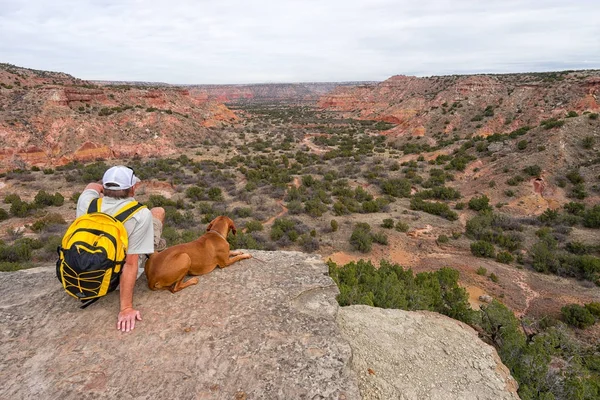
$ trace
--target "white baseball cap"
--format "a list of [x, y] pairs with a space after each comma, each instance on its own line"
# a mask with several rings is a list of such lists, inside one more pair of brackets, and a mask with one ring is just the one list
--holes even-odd
[[133, 170], [124, 166], [120, 165], [109, 168], [105, 173], [103, 177], [103, 186], [105, 189], [116, 190], [121, 190], [128, 189], [140, 182], [140, 178], [136, 177]]

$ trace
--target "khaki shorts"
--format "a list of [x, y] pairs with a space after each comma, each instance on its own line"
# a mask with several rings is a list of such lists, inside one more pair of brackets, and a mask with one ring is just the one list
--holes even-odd
[[165, 239], [161, 237], [163, 229], [163, 225], [161, 221], [153, 217], [154, 246], [155, 253], [156, 252], [160, 252], [166, 249], [167, 245]]

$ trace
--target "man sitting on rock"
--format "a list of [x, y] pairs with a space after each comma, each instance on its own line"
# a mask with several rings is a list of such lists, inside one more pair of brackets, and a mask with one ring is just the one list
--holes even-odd
[[[159, 206], [149, 210], [144, 207], [137, 212], [123, 224], [128, 234], [128, 247], [126, 251], [126, 258], [120, 278], [120, 309], [116, 328], [126, 333], [134, 329], [136, 320], [141, 320], [141, 315], [139, 311], [133, 308], [133, 295], [136, 279], [140, 276], [148, 254], [164, 250], [167, 242], [161, 238], [163, 224], [165, 216], [165, 210]], [[78, 199], [77, 208], [77, 217], [86, 214], [92, 200], [103, 195], [100, 211], [113, 216], [128, 203], [134, 201], [134, 193], [141, 180], [136, 177], [133, 170], [124, 166], [115, 166], [108, 169], [103, 176], [102, 183], [89, 183]]]

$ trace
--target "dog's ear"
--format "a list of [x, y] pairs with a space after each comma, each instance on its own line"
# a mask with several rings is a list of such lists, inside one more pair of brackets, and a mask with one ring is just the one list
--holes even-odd
[[237, 230], [234, 224], [233, 225], [233, 221], [230, 226], [231, 231], [235, 236], [237, 232]]
[[213, 225], [213, 221], [211, 221], [208, 225], [206, 229], [207, 232], [211, 230]]

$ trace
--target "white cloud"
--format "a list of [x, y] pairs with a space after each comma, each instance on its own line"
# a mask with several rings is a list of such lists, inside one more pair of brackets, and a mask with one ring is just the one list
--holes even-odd
[[243, 1], [239, 0], [206, 1], [190, 0], [156, 1], [131, 0], [81, 1], [0, 0], [0, 61], [41, 69], [63, 71], [85, 79], [137, 80], [179, 83], [232, 83], [302, 81], [381, 80], [395, 74], [411, 74], [424, 75], [481, 72], [511, 72], [565, 68], [600, 68], [600, 8], [595, 0], [579, 0], [575, 2], [548, 0], [489, 0], [485, 2], [470, 0], [425, 0], [417, 2], [406, 0], [320, 0]]

